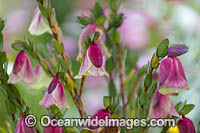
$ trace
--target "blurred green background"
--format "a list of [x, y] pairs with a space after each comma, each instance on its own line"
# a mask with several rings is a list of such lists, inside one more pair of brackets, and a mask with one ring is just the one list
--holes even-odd
[[[192, 119], [196, 128], [200, 117], [200, 83], [200, 43], [200, 0], [124, 0], [120, 9], [120, 11], [125, 13], [125, 17], [127, 25], [123, 26], [126, 32], [124, 39], [127, 43], [126, 46], [130, 48], [139, 55], [139, 60], [137, 64], [139, 67], [147, 63], [156, 47], [162, 39], [169, 38], [171, 44], [179, 43], [180, 44], [186, 44], [189, 48], [189, 52], [186, 54], [180, 57], [189, 83], [190, 90], [182, 92], [179, 96], [172, 98], [175, 105], [179, 101], [185, 101], [187, 98], [187, 103], [195, 104], [195, 109], [186, 116], [191, 119]], [[49, 42], [49, 36], [46, 32], [42, 37], [31, 36], [27, 30], [31, 22], [34, 11], [36, 8], [36, 2], [33, 0], [0, 0], [0, 17], [7, 20], [7, 23], [3, 32], [4, 38], [4, 50], [8, 52], [9, 56], [9, 73], [11, 72], [16, 53], [11, 47], [11, 44], [16, 40], [23, 40], [24, 36], [28, 37], [35, 43], [42, 45]], [[63, 41], [65, 45], [66, 51], [72, 59], [76, 59], [78, 48], [78, 38], [81, 31], [82, 30], [81, 25], [76, 22], [76, 17], [83, 14], [90, 15], [90, 10], [93, 6], [94, 2], [93, 0], [51, 0], [53, 8], [55, 6], [57, 18], [62, 30], [64, 36]], [[41, 72], [39, 79], [36, 83], [30, 86], [23, 83], [18, 83], [17, 86], [22, 97], [30, 107], [33, 113], [38, 117], [45, 114], [45, 108], [40, 106], [38, 104], [42, 97], [42, 89], [47, 89], [51, 79]], [[106, 83], [102, 77], [91, 77], [87, 79], [84, 89], [83, 98], [85, 103], [85, 107], [88, 114], [92, 114], [98, 109], [103, 107], [103, 96], [107, 94]], [[5, 107], [4, 96], [0, 92], [0, 127], [7, 128], [7, 117]], [[67, 94], [70, 111], [67, 112], [66, 117], [76, 117], [78, 113], [73, 104], [69, 95]], [[78, 73], [78, 66], [75, 62], [73, 66], [74, 71]]]

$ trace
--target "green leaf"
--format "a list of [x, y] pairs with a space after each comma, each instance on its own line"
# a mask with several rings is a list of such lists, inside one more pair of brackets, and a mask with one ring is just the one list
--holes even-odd
[[43, 5], [39, 4], [40, 14], [41, 12], [42, 16], [44, 16], [46, 19], [48, 17], [50, 13], [50, 9], [49, 8], [45, 8]]
[[2, 53], [0, 53], [0, 64], [4, 64], [6, 61], [6, 53], [4, 52]]
[[0, 51], [4, 50], [3, 49], [3, 35], [1, 31], [0, 33]]
[[5, 25], [5, 21], [3, 19], [2, 21], [0, 17], [0, 33], [2, 31]]
[[120, 33], [116, 30], [113, 30], [112, 33], [112, 38], [115, 43], [120, 43], [121, 39], [120, 37]]
[[98, 39], [100, 35], [100, 32], [93, 32], [91, 36], [91, 40], [90, 38], [91, 42], [96, 42]]
[[90, 18], [85, 16], [81, 17], [80, 16], [76, 18], [79, 20], [77, 22], [85, 26], [86, 26], [94, 21]]
[[80, 133], [92, 133], [94, 132], [88, 129], [84, 129], [80, 131], [82, 132]]
[[66, 64], [64, 60], [60, 57], [58, 57], [57, 60], [59, 65], [61, 65], [61, 66], [66, 73], [69, 69], [68, 65]]
[[188, 104], [184, 106], [184, 107], [180, 112], [185, 115], [192, 111], [192, 109], [196, 106], [193, 104]]
[[181, 100], [180, 102], [177, 103], [175, 107], [177, 111], [178, 109], [179, 111], [179, 109], [182, 104]]
[[23, 50], [24, 46], [25, 46], [25, 42], [21, 41], [18, 41], [14, 42], [11, 46], [14, 50], [19, 51]]
[[110, 106], [110, 97], [108, 96], [104, 96], [103, 100], [104, 104], [105, 109], [106, 108]]
[[163, 40], [157, 48], [157, 56], [162, 57], [162, 58], [166, 56], [168, 52], [169, 41], [170, 40], [167, 39]]
[[115, 86], [112, 82], [110, 83], [109, 84], [109, 94], [111, 97], [115, 97], [116, 95], [116, 90]]
[[55, 9], [53, 7], [51, 10], [51, 16], [50, 14], [51, 21], [51, 25], [55, 25], [57, 23]]
[[149, 66], [146, 65], [142, 66], [142, 69], [141, 67], [138, 73], [139, 76], [143, 76], [147, 71], [148, 67]]
[[144, 81], [144, 87], [150, 87], [152, 83], [152, 74], [147, 74]]
[[112, 11], [113, 10], [115, 13], [117, 11], [119, 7], [121, 2], [120, 1], [122, 0], [109, 0], [109, 4]]
[[106, 17], [104, 16], [99, 16], [96, 20], [96, 24], [99, 25], [103, 25], [106, 19]]
[[118, 13], [120, 14], [115, 14], [111, 16], [111, 22], [110, 22], [108, 30], [112, 29], [113, 28], [117, 28], [121, 25], [123, 21], [124, 15], [123, 13]]
[[113, 58], [112, 57], [106, 60], [106, 68], [107, 72], [112, 72], [112, 70], [113, 70], [115, 66]]
[[58, 54], [62, 54], [64, 51], [64, 45], [60, 44], [57, 40], [53, 39], [53, 42], [52, 40], [54, 48]]
[[93, 8], [92, 12], [94, 16], [96, 19], [100, 16], [104, 16], [104, 13], [102, 8], [98, 2], [95, 2], [94, 8]]

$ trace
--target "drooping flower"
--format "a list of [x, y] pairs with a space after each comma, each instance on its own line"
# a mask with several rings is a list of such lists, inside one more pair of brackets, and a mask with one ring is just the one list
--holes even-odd
[[195, 128], [193, 124], [192, 120], [191, 120], [187, 118], [183, 115], [181, 120], [178, 121], [178, 125], [177, 123], [180, 133], [195, 133], [195, 131], [196, 133]]
[[61, 109], [65, 108], [67, 103], [66, 102], [66, 96], [63, 85], [62, 84], [59, 79], [58, 75], [56, 75], [51, 82], [49, 86], [47, 91], [46, 91], [44, 96], [42, 100], [41, 100], [39, 104], [42, 106], [48, 107], [52, 105], [56, 105], [57, 107]]
[[183, 68], [181, 62], [178, 58], [174, 57], [168, 57], [162, 61], [161, 62], [160, 67], [159, 80], [159, 84], [163, 87], [158, 91], [163, 94], [176, 94], [179, 89], [184, 89], [189, 90], [188, 85]]
[[173, 104], [168, 95], [164, 95], [159, 93], [159, 91], [158, 91], [160, 87], [158, 87], [155, 92], [152, 99], [149, 110], [149, 117], [152, 118], [167, 118], [168, 115], [170, 115], [174, 116], [179, 117], [179, 115], [176, 110]]
[[63, 128], [59, 127], [55, 127], [49, 126], [44, 129], [44, 133], [63, 133]]
[[[97, 110], [91, 117], [91, 121], [92, 119], [96, 119], [96, 116], [98, 120], [101, 119], [105, 119], [106, 116], [110, 117], [111, 114], [110, 113], [107, 109], [101, 109]], [[89, 129], [95, 129], [99, 128], [99, 126], [90, 126]], [[98, 125], [98, 124], [97, 123], [97, 125]]]
[[15, 133], [35, 133], [35, 129], [33, 128], [27, 127], [25, 124], [25, 116], [24, 116], [19, 120], [18, 121], [18, 122], [16, 126]]
[[27, 54], [23, 51], [20, 51], [17, 55], [15, 60], [12, 73], [8, 81], [8, 83], [12, 83], [10, 84], [18, 83], [16, 82], [22, 81], [26, 83], [30, 84], [34, 83], [35, 79], [35, 72], [33, 68], [29, 58]]
[[92, 43], [87, 49], [84, 56], [83, 61], [80, 68], [79, 75], [75, 77], [77, 78], [81, 78], [84, 75], [101, 76], [106, 75], [108, 75], [107, 72], [106, 72], [104, 67], [105, 63], [106, 60], [100, 47], [97, 43]]
[[168, 56], [179, 56], [186, 53], [188, 51], [188, 47], [185, 45], [179, 45], [175, 44], [177, 45], [172, 45], [169, 47], [168, 48]]
[[35, 35], [40, 35], [46, 32], [50, 32], [51, 34], [51, 30], [49, 26], [50, 25], [47, 25], [43, 19], [41, 14], [39, 8], [36, 8], [34, 15], [32, 19], [32, 21], [28, 29], [28, 32], [29, 30], [30, 34]]
[[96, 40], [98, 44], [99, 44], [103, 47], [101, 48], [105, 48], [105, 46], [100, 44], [105, 44], [105, 35], [103, 31], [95, 24], [88, 24], [81, 33], [80, 35], [78, 44], [79, 48], [79, 53], [77, 58], [80, 59], [82, 56], [83, 52], [84, 52], [82, 48], [85, 43], [85, 38], [91, 34], [93, 32], [100, 32], [100, 35], [98, 39]]

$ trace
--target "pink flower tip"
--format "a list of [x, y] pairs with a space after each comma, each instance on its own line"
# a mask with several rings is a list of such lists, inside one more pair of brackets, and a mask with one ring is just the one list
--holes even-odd
[[196, 133], [195, 128], [193, 124], [192, 120], [191, 120], [187, 118], [183, 115], [181, 120], [179, 120], [177, 126], [178, 124], [179, 132], [182, 133]]
[[39, 104], [42, 106], [48, 107], [52, 105], [56, 105], [57, 107], [61, 109], [65, 108], [67, 103], [66, 101], [66, 99], [67, 101], [66, 96], [63, 85], [62, 84], [59, 80], [59, 77], [56, 75], [51, 82], [49, 86], [47, 91], [46, 92], [42, 100], [41, 100]]
[[27, 54], [23, 51], [20, 51], [17, 55], [15, 60], [12, 73], [8, 81], [8, 83], [9, 83], [13, 84], [18, 82], [21, 81], [25, 82], [26, 83], [30, 84], [34, 83], [36, 78], [35, 77], [36, 75], [29, 58]]
[[33, 128], [27, 127], [25, 124], [25, 116], [24, 116], [19, 120], [18, 121], [18, 122], [16, 126], [15, 133], [35, 133], [35, 129]]
[[169, 94], [169, 95], [178, 93], [179, 88], [180, 89], [184, 89], [188, 90], [188, 84], [186, 78], [181, 62], [178, 58], [174, 57], [168, 57], [162, 61], [161, 62], [160, 66], [159, 81], [160, 86], [162, 86], [159, 92], [163, 94]]

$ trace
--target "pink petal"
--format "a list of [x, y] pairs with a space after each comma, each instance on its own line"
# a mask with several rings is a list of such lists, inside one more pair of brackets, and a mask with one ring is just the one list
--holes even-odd
[[177, 116], [178, 118], [179, 115], [175, 109], [175, 108], [169, 97], [170, 96], [160, 94], [158, 90], [159, 90], [159, 87], [158, 87], [153, 96], [149, 111], [149, 117], [152, 118], [166, 118], [169, 114], [175, 116]]
[[26, 126], [24, 120], [25, 122], [25, 116], [23, 116], [18, 122], [16, 126], [15, 133], [35, 133], [35, 129], [34, 128], [30, 128]]
[[89, 47], [88, 49], [88, 53], [90, 60], [94, 66], [96, 66], [98, 68], [102, 66], [103, 62], [103, 56], [102, 52], [100, 48], [96, 43], [92, 43]]
[[54, 90], [56, 87], [58, 83], [59, 79], [58, 75], [56, 75], [51, 82], [48, 88], [48, 94], [51, 94]]
[[87, 55], [88, 51], [89, 50], [87, 50], [84, 56], [80, 69], [78, 76], [74, 77], [77, 78], [81, 78], [84, 74], [85, 76], [88, 70], [91, 66], [92, 65], [89, 61], [87, 56], [88, 54]]
[[79, 40], [79, 43], [80, 49], [81, 47], [85, 42], [85, 37], [90, 35], [90, 33], [95, 31], [97, 27], [97, 25], [95, 24], [88, 24], [85, 28], [81, 33]]
[[29, 56], [26, 56], [24, 64], [21, 69], [18, 73], [18, 75], [23, 82], [30, 84], [34, 83], [35, 79], [35, 73], [31, 63], [28, 57]]
[[38, 65], [37, 63], [35, 70], [35, 74], [38, 78], [39, 77], [41, 68], [39, 63]]
[[180, 133], [196, 133], [194, 125], [192, 121], [193, 120], [191, 120], [187, 118], [183, 115], [182, 118], [182, 120], [179, 120], [177, 126], [178, 124], [178, 126]]
[[13, 73], [15, 74], [19, 72], [21, 70], [26, 58], [25, 56], [26, 56], [25, 52], [24, 51], [20, 51], [17, 55], [14, 63], [13, 69]]
[[9, 78], [8, 83], [13, 84], [14, 84], [20, 81], [21, 80], [17, 74], [12, 73]]
[[172, 61], [171, 57], [169, 57], [161, 61], [160, 67], [159, 80], [159, 84], [163, 84], [164, 82], [167, 78], [172, 68]]
[[42, 16], [41, 16], [39, 8], [37, 8], [34, 15], [32, 19], [32, 21], [30, 25], [28, 31], [29, 29], [29, 32], [33, 35], [40, 35], [48, 31], [48, 32], [52, 32], [51, 31], [49, 27], [42, 18]]
[[47, 90], [43, 98], [40, 102], [39, 104], [42, 106], [48, 107], [55, 104], [54, 98], [53, 98], [51, 94], [48, 94]]
[[53, 96], [56, 105], [61, 109], [65, 108], [67, 103], [66, 101], [67, 99], [66, 100], [66, 95], [64, 89], [64, 88], [61, 82], [59, 81], [56, 88], [52, 93], [52, 98]]
[[44, 133], [63, 133], [63, 128], [57, 127], [48, 126], [48, 128], [47, 126], [44, 130]]
[[173, 60], [171, 65], [172, 65], [171, 71], [170, 72], [166, 80], [165, 79], [165, 84], [170, 87], [175, 88], [187, 88], [187, 82], [183, 68], [181, 63], [179, 59], [175, 57], [173, 57], [172, 60]]

